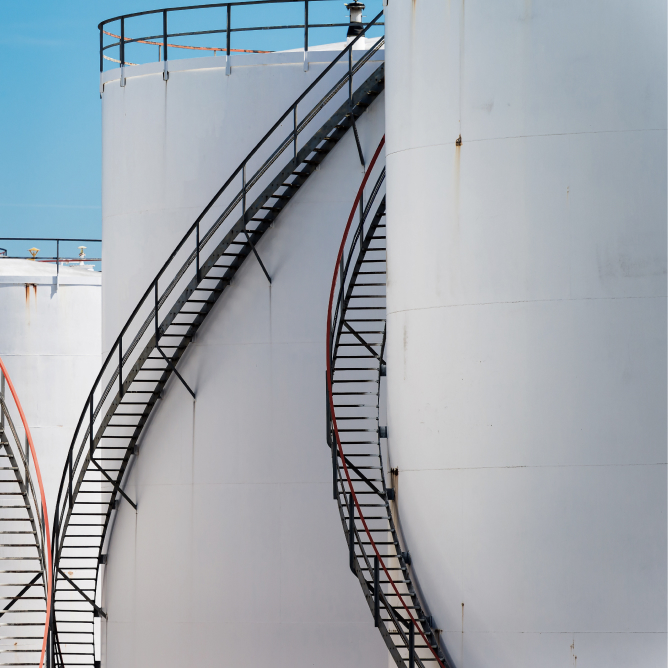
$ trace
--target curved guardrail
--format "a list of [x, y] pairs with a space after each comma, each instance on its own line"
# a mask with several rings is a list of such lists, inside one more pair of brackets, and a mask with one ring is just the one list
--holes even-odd
[[[440, 639], [440, 635], [420, 598], [411, 569], [410, 555], [404, 544], [393, 515], [394, 489], [387, 485], [381, 440], [388, 435], [379, 420], [381, 378], [385, 375], [385, 289], [386, 283], [385, 196], [381, 197], [386, 169], [381, 170], [365, 205], [362, 197], [384, 145], [384, 137], [374, 155], [355, 199], [340, 246], [331, 287], [327, 320], [327, 404], [328, 440], [332, 455], [334, 497], [337, 502], [349, 550], [350, 569], [359, 580], [374, 620], [397, 666], [412, 668], [435, 662], [442, 668], [454, 667]], [[359, 209], [359, 221], [353, 229], [352, 223]]]
[[[269, 31], [289, 31], [294, 34], [303, 33], [303, 43], [299, 37], [295, 44], [303, 47], [306, 63], [312, 36], [312, 31], [340, 27], [349, 27], [349, 34], [357, 35], [361, 26], [366, 27], [371, 24], [362, 22], [326, 22], [309, 20], [309, 6], [334, 0], [245, 0], [241, 1], [159, 9], [132, 13], [105, 20], [98, 25], [100, 45], [100, 72], [104, 72], [104, 61], [110, 61], [123, 67], [140, 64], [128, 60], [126, 48], [131, 45], [142, 45], [141, 49], [144, 62], [155, 62], [155, 47], [157, 47], [157, 62], [165, 62], [165, 72], [170, 49], [204, 52], [208, 55], [221, 53], [229, 57], [231, 53], [268, 53], [272, 51], [240, 48], [232, 48], [233, 37]], [[280, 5], [286, 10], [303, 6], [303, 22], [269, 25], [265, 25], [266, 9], [267, 4]], [[176, 31], [169, 28], [174, 18], [196, 13], [201, 17], [199, 22], [207, 28]], [[172, 40], [224, 34], [225, 46], [204, 46], [192, 44], [177, 44]], [[151, 17], [157, 18], [159, 30], [138, 37], [137, 32], [146, 30], [146, 20]], [[220, 10], [220, 16], [212, 16], [212, 10]], [[105, 37], [110, 37], [117, 41], [106, 43]], [[383, 26], [382, 22], [374, 21], [374, 26]], [[248, 10], [252, 11], [259, 9], [249, 18]], [[130, 31], [136, 36], [130, 37]], [[222, 27], [211, 27], [217, 24]]]
[[[255, 246], [291, 199], [350, 128], [355, 132], [360, 159], [364, 160], [354, 123], [384, 88], [384, 64], [375, 67], [372, 58], [385, 42], [381, 36], [367, 52], [356, 51], [356, 62], [352, 51], [357, 40], [382, 16], [381, 12], [327, 67], [281, 117], [243, 161], [196, 219], [147, 289], [116, 339], [88, 396], [70, 446], [54, 512], [53, 545], [54, 578], [51, 641], [55, 665], [96, 665], [100, 658], [95, 618], [107, 616], [101, 605], [101, 579], [115, 513], [122, 499], [137, 507], [124, 488], [144, 427], [169, 380], [182, 383], [195, 399], [195, 394], [176, 367], [202, 323], [244, 262], [253, 255], [271, 280]], [[325, 77], [347, 56], [347, 72], [333, 84]], [[355, 75], [366, 77], [356, 89], [353, 84]], [[308, 107], [301, 121], [298, 114], [300, 105]]]
[[[0, 359], [0, 501], [0, 535], [3, 541], [0, 545], [0, 599], [3, 603], [0, 613], [0, 665], [43, 666], [47, 647], [51, 596], [51, 556], [48, 517], [41, 473], [28, 423], [17, 393], [2, 359]], [[15, 422], [16, 417], [23, 429], [25, 450]], [[39, 501], [35, 493], [32, 470], [38, 483]], [[5, 395], [5, 383], [10, 390], [11, 400]], [[36, 628], [39, 634], [33, 635]]]

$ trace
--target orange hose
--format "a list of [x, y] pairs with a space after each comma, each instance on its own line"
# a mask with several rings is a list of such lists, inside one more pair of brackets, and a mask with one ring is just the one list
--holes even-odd
[[0, 357], [0, 368], [4, 375], [21, 418], [26, 434], [36, 473], [40, 493], [47, 545], [48, 570], [47, 575], [47, 602], [46, 617], [39, 668], [43, 667], [48, 635], [51, 606], [52, 592], [52, 567], [51, 544], [48, 515], [43, 484], [39, 465], [31, 434], [26, 417], [13, 384], [2, 359]]

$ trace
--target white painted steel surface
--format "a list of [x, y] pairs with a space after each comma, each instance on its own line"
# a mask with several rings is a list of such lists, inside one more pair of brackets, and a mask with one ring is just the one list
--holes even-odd
[[[106, 71], [102, 76], [104, 91], [102, 96], [103, 178], [102, 211], [104, 247], [102, 251], [105, 270], [103, 321], [103, 351], [107, 352], [141, 296], [177, 244], [208, 202], [281, 115], [346, 45], [333, 44], [309, 51], [309, 71], [303, 72], [303, 51], [232, 55], [230, 76], [225, 75], [225, 57], [209, 57], [169, 61], [169, 82], [163, 81], [162, 62], [125, 68], [126, 86], [120, 87], [119, 69]], [[347, 71], [347, 58], [329, 74], [332, 84]], [[286, 135], [293, 125], [289, 117], [280, 134]], [[376, 64], [383, 59], [382, 51], [372, 59]], [[359, 85], [364, 79], [363, 74], [354, 78]], [[304, 114], [310, 108], [306, 102], [300, 111]], [[324, 84], [316, 88], [322, 97]]]
[[417, 578], [456, 665], [470, 668], [597, 667], [617, 665], [662, 668], [666, 665], [666, 5], [662, 0], [627, 3], [537, 0], [444, 2], [440, 0], [398, 1], [387, 7], [388, 331], [388, 406], [391, 465], [398, 468], [398, 509]]
[[[331, 460], [325, 433], [325, 339], [327, 297], [337, 251], [349, 210], [363, 175], [350, 131], [291, 201], [257, 247], [272, 278], [271, 288], [255, 258], [251, 256], [208, 317], [178, 369], [198, 395], [195, 403], [176, 378], [172, 378], [147, 427], [125, 491], [138, 503], [138, 513], [122, 501], [112, 532], [104, 574], [103, 605], [109, 616], [103, 632], [103, 664], [109, 668], [155, 665], [181, 667], [214, 663], [226, 666], [386, 667], [388, 655], [357, 582], [348, 569], [347, 549], [332, 492]], [[126, 88], [107, 83], [103, 97], [104, 171], [104, 262], [108, 264], [103, 305], [107, 346], [174, 245], [224, 179], [324, 65], [311, 61], [309, 72], [303, 73], [303, 53], [271, 55], [289, 64], [244, 69], [233, 66], [231, 76], [193, 61], [172, 63], [167, 85], [160, 76], [128, 77]], [[364, 152], [370, 157], [384, 131], [384, 108], [381, 96], [358, 122]]]
[[101, 273], [78, 267], [61, 267], [58, 283], [55, 264], [17, 259], [0, 259], [0, 311], [2, 318], [0, 329], [0, 353], [12, 378], [29, 423], [42, 473], [48, 509], [52, 512], [69, 445], [83, 405], [100, 367], [101, 329]]

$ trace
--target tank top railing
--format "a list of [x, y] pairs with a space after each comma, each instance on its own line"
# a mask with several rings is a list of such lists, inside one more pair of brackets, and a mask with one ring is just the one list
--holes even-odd
[[[309, 15], [309, 7], [334, 0], [251, 0], [247, 1], [207, 4], [194, 7], [177, 7], [133, 13], [109, 19], [98, 24], [100, 45], [100, 72], [104, 72], [104, 61], [117, 63], [121, 68], [139, 64], [128, 59], [127, 47], [131, 45], [142, 45], [140, 54], [145, 62], [154, 62], [157, 53], [157, 61], [164, 63], [164, 78], [168, 79], [168, 56], [175, 48], [182, 58], [189, 52], [197, 52], [201, 55], [211, 55], [224, 54], [228, 60], [227, 71], [229, 75], [229, 58], [232, 53], [271, 53], [265, 49], [232, 48], [233, 36], [244, 36], [256, 33], [267, 35], [266, 31], [288, 31], [292, 34], [302, 32], [301, 36], [295, 41], [294, 46], [303, 48], [305, 69], [308, 65], [309, 47], [313, 45], [313, 32], [332, 28], [347, 27], [349, 34], [357, 35], [360, 28], [371, 25], [360, 21], [336, 22], [314, 21]], [[265, 25], [266, 5], [279, 5], [284, 13], [294, 13], [293, 8], [303, 17], [301, 21], [279, 25]], [[206, 29], [181, 31], [170, 29], [174, 18], [182, 15], [198, 18]], [[205, 36], [213, 38], [218, 35], [224, 36], [224, 45], [216, 46], [212, 45], [178, 44], [172, 40]], [[158, 30], [142, 36], [136, 35], [139, 30], [145, 31], [147, 17], [154, 17]], [[383, 22], [373, 21], [374, 26], [383, 26]], [[116, 41], [108, 42], [108, 36]], [[222, 27], [211, 27], [217, 23]], [[214, 10], [221, 11], [213, 15]]]

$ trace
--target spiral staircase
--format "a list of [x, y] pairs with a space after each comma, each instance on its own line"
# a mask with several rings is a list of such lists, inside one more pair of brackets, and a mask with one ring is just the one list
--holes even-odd
[[[351, 211], [338, 254], [331, 287], [327, 327], [327, 394], [328, 440], [332, 455], [333, 489], [348, 546], [350, 568], [359, 581], [374, 620], [397, 666], [411, 668], [437, 664], [443, 668], [454, 668], [433, 621], [421, 599], [411, 568], [411, 559], [397, 526], [394, 487], [386, 482], [395, 475], [384, 463], [382, 440], [387, 439], [387, 428], [380, 425], [381, 387], [386, 371], [385, 352], [386, 225], [385, 221], [386, 199], [384, 194], [385, 168], [381, 168], [367, 202], [363, 202], [365, 187], [373, 174], [384, 143], [383, 138], [367, 170]], [[353, 227], [352, 223], [359, 210], [359, 222]]]
[[[36, 459], [29, 428], [15, 390], [4, 365], [0, 359], [0, 533], [2, 540], [0, 544], [0, 666], [42, 666], [45, 658], [49, 587], [50, 555], [47, 543], [48, 526], [44, 518], [44, 495], [38, 463]], [[33, 481], [36, 477], [40, 494], [36, 494]], [[5, 393], [8, 385], [11, 393]]]
[[[125, 488], [147, 422], [169, 383], [179, 382], [195, 399], [195, 395], [177, 366], [209, 313], [247, 259], [254, 256], [271, 282], [256, 246], [294, 196], [348, 131], [353, 131], [360, 160], [364, 163], [356, 122], [384, 89], [384, 65], [372, 62], [372, 57], [385, 43], [381, 36], [368, 51], [352, 53], [356, 42], [381, 18], [382, 11], [328, 66], [281, 117], [235, 171], [201, 213], [147, 289], [108, 354], [83, 409], [67, 457], [54, 514], [53, 541], [53, 611], [49, 644], [52, 666], [98, 666], [100, 662], [100, 618], [107, 618], [100, 599], [108, 546], [118, 508], [123, 502], [138, 507]], [[335, 278], [341, 284], [329, 330], [329, 438], [333, 467], [333, 487], [349, 547], [350, 565], [369, 603], [374, 620], [398, 666], [423, 666], [434, 660], [444, 668], [452, 666], [411, 580], [410, 562], [393, 519], [392, 489], [386, 486], [378, 423], [380, 377], [383, 373], [385, 271], [383, 170], [362, 213], [351, 243], [344, 237]], [[380, 146], [368, 167], [346, 233], [380, 155]], [[331, 69], [347, 60], [349, 70], [331, 87]], [[300, 118], [299, 106], [309, 108]]]

